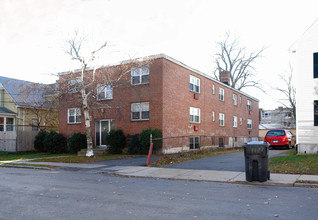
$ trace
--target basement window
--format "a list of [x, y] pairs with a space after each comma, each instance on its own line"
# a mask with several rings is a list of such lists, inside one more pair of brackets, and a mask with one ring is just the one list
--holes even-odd
[[190, 149], [199, 149], [200, 147], [200, 137], [198, 136], [191, 136], [190, 139]]

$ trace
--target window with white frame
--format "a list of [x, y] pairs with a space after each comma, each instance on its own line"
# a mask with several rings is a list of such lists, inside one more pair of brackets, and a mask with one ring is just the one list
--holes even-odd
[[133, 121], [140, 120], [149, 120], [149, 102], [143, 102], [141, 103], [132, 103], [131, 106], [131, 120], [135, 120]]
[[215, 92], [215, 85], [212, 85], [212, 93], [214, 96]]
[[240, 125], [242, 125], [242, 118], [240, 118]]
[[237, 127], [237, 116], [233, 116], [233, 127]]
[[81, 109], [79, 108], [69, 108], [68, 111], [68, 123], [71, 124], [81, 123]]
[[212, 121], [215, 121], [215, 112], [212, 112]]
[[198, 108], [190, 107], [190, 122], [195, 123], [200, 123], [200, 109]]
[[149, 83], [149, 67], [145, 66], [143, 67], [141, 67], [132, 69], [131, 74], [131, 81], [132, 85], [144, 84]]
[[225, 118], [224, 114], [223, 113], [219, 113], [219, 126], [224, 126]]
[[200, 137], [198, 136], [191, 136], [190, 139], [190, 143], [189, 145], [190, 149], [199, 149], [200, 147]]
[[68, 80], [68, 92], [71, 93], [75, 93], [80, 92], [80, 85], [82, 81], [81, 79], [70, 79], [72, 80]]
[[233, 105], [237, 105], [237, 95], [235, 94], [233, 94]]
[[224, 89], [223, 88], [219, 88], [219, 100], [224, 101]]
[[249, 100], [247, 100], [247, 109], [250, 110], [251, 110], [251, 101]]
[[196, 77], [190, 75], [190, 91], [196, 92], [200, 93], [200, 79]]
[[112, 85], [104, 85], [97, 88], [97, 99], [100, 100], [106, 100], [113, 99], [113, 89]]
[[5, 131], [3, 132], [10, 131], [14, 131], [14, 118], [12, 117], [0, 117], [0, 131]]
[[252, 129], [252, 120], [251, 119], [247, 119], [247, 127], [248, 129]]

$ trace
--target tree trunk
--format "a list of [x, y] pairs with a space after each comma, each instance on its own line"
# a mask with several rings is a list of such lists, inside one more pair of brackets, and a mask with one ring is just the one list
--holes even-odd
[[94, 156], [93, 148], [93, 144], [91, 132], [90, 117], [89, 112], [89, 108], [88, 106], [86, 94], [84, 89], [82, 90], [83, 106], [84, 116], [85, 124], [85, 128], [87, 140], [87, 148], [86, 155], [87, 157], [91, 157]]

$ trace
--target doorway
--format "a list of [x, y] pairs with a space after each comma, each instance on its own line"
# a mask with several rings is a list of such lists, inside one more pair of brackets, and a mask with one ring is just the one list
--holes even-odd
[[114, 120], [98, 120], [100, 121], [95, 121], [95, 145], [98, 146], [106, 147], [107, 146], [106, 137], [110, 130], [112, 130], [114, 126]]

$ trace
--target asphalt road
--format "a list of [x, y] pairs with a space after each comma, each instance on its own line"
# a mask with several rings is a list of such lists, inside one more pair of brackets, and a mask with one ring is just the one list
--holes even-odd
[[137, 178], [125, 178], [89, 173], [80, 171], [72, 172], [60, 170], [54, 171], [14, 168], [6, 168], [0, 167], [0, 202], [1, 208], [0, 219], [74, 219], [78, 220], [83, 219], [161, 219], [264, 219], [304, 219], [308, 220], [317, 219], [318, 210], [316, 202], [318, 201], [318, 189], [310, 188], [295, 188], [229, 184], [206, 182], [194, 182]]
[[[236, 153], [232, 153], [224, 154], [207, 158], [190, 161], [178, 164], [174, 164], [166, 167], [169, 168], [192, 169], [199, 170], [212, 170], [229, 171], [233, 171], [244, 172], [245, 170], [245, 163], [244, 152], [234, 152]], [[283, 154], [285, 150], [280, 150], [274, 149], [276, 150], [269, 150], [269, 158], [277, 156], [283, 155], [285, 154]]]

